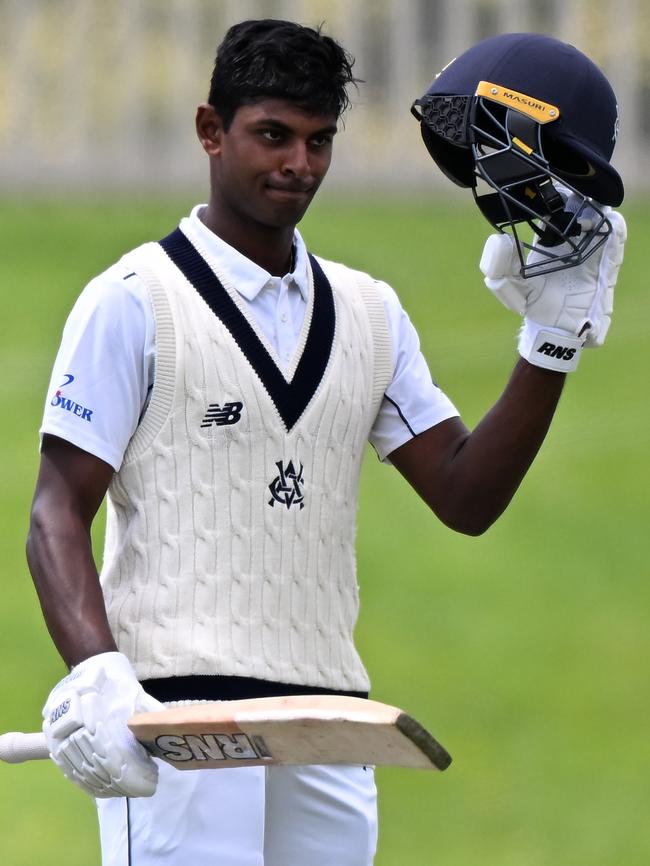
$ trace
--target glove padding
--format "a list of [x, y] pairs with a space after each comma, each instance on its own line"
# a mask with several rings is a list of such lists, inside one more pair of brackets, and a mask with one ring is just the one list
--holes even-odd
[[157, 785], [158, 769], [154, 761], [137, 741], [126, 725], [128, 718], [135, 713], [161, 709], [162, 705], [143, 691], [126, 656], [117, 652], [108, 652], [91, 657], [73, 668], [70, 674], [58, 683], [51, 692], [43, 710], [43, 727], [52, 759], [69, 779], [93, 797], [147, 797], [154, 793]]
[[[514, 239], [508, 234], [496, 234], [488, 237], [480, 263], [486, 285], [505, 306], [525, 317], [519, 341], [519, 353], [534, 365], [565, 371], [575, 369], [582, 347], [597, 347], [603, 344], [609, 328], [612, 314], [614, 289], [622, 259], [627, 232], [623, 215], [608, 208], [602, 208], [613, 229], [604, 244], [584, 262], [575, 266], [525, 279], [519, 275], [520, 263]], [[591, 228], [600, 217], [592, 210], [586, 209], [579, 214], [583, 230]], [[534, 250], [528, 255], [527, 264], [546, 260], [542, 254]], [[562, 254], [564, 248], [558, 247], [554, 252]]]

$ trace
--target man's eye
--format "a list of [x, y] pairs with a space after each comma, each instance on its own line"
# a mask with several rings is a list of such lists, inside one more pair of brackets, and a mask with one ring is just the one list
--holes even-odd
[[311, 139], [312, 145], [316, 147], [323, 147], [332, 144], [332, 137], [328, 135], [322, 135], [324, 136], [319, 136]]
[[283, 136], [281, 132], [277, 130], [271, 129], [261, 130], [261, 135], [266, 139], [270, 141], [277, 142], [282, 140]]

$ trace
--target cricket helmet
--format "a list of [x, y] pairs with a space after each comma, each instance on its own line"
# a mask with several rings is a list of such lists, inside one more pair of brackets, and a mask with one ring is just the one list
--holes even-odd
[[[423, 97], [415, 101], [411, 110], [420, 123], [422, 136], [428, 151], [443, 173], [459, 186], [471, 188], [482, 214], [500, 231], [509, 231], [516, 241], [523, 277], [580, 264], [604, 242], [612, 228], [601, 206], [618, 206], [625, 196], [621, 178], [610, 162], [618, 133], [618, 110], [615, 94], [606, 77], [589, 58], [573, 46], [551, 37], [532, 33], [509, 33], [485, 39], [454, 59], [437, 76]], [[522, 223], [529, 225], [534, 234], [532, 242], [525, 241]], [[535, 264], [526, 264], [526, 251], [536, 250]]]

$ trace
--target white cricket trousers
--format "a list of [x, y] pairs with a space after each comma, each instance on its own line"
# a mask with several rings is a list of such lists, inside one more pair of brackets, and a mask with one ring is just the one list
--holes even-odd
[[97, 800], [102, 852], [102, 866], [372, 866], [377, 844], [377, 798], [373, 768], [340, 766], [279, 767], [181, 771], [159, 761], [160, 776], [158, 789], [152, 798], [114, 798]]

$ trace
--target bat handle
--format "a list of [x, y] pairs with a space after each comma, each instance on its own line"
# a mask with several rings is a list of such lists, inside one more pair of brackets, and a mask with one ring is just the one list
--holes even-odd
[[10, 732], [0, 736], [0, 760], [9, 763], [20, 763], [31, 760], [46, 759], [50, 757], [45, 736], [42, 732], [30, 733]]

